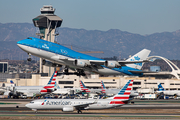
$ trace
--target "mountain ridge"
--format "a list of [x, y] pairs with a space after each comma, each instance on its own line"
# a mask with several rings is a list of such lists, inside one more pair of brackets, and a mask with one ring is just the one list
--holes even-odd
[[[151, 55], [155, 55], [162, 56], [169, 59], [180, 59], [180, 53], [179, 55], [180, 49], [180, 30], [175, 31], [173, 32], [169, 32], [155, 33], [148, 35], [143, 35], [131, 33], [126, 31], [122, 31], [118, 29], [112, 29], [105, 31], [97, 30], [93, 30], [79, 29], [63, 27], [58, 29], [59, 35], [55, 40], [62, 45], [65, 44], [71, 45], [78, 46], [80, 50], [88, 51], [92, 50], [97, 51], [105, 51], [105, 53], [103, 54], [93, 54], [93, 56], [98, 57], [109, 57], [118, 56], [119, 59], [127, 58], [130, 55], [132, 55], [136, 53], [145, 48], [151, 50]], [[24, 58], [28, 55], [27, 54], [21, 50], [20, 50], [16, 44], [17, 41], [24, 39], [28, 37], [34, 37], [38, 38], [39, 37], [34, 34], [38, 32], [38, 28], [34, 27], [34, 25], [30, 23], [8, 23], [4, 24], [0, 23], [0, 37], [1, 35], [0, 42], [1, 43], [0, 48], [1, 52], [0, 53], [1, 59], [5, 59], [5, 56], [8, 55], [12, 57], [8, 58], [10, 57], [7, 56], [8, 59], [12, 59], [10, 58], [16, 59]], [[23, 57], [19, 57], [13, 56], [17, 54], [21, 54], [18, 56], [25, 56]], [[18, 52], [19, 53], [14, 53], [14, 51]]]

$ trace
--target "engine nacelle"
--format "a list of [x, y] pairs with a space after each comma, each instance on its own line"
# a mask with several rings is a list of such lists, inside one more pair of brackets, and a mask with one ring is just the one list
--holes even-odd
[[74, 107], [68, 106], [70, 107], [63, 107], [62, 111], [65, 112], [70, 112], [74, 111]]
[[46, 90], [46, 92], [53, 92], [57, 90], [57, 88], [48, 88], [44, 87]]
[[53, 63], [49, 61], [44, 60], [43, 59], [42, 64], [49, 67], [56, 67], [57, 64], [55, 63]]
[[120, 67], [119, 63], [115, 61], [105, 61], [105, 66], [111, 68]]
[[90, 63], [90, 62], [86, 60], [80, 60], [78, 59], [74, 61], [74, 64], [79, 67], [84, 67], [91, 64]]

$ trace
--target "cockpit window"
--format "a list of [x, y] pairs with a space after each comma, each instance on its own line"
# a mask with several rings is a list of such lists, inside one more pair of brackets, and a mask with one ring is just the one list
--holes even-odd
[[28, 39], [32, 40], [33, 39], [29, 37], [26, 39]]
[[35, 103], [31, 101], [30, 103]]

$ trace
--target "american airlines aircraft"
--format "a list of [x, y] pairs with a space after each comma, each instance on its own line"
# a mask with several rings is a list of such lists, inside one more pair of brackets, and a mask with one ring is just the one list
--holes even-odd
[[[63, 46], [59, 44], [51, 42], [36, 38], [32, 37], [28, 38], [17, 42], [17, 45], [23, 50], [28, 53], [29, 56], [33, 55], [38, 57], [43, 58], [43, 64], [49, 66], [63, 65], [67, 67], [67, 68], [71, 68], [75, 69], [79, 76], [80, 75], [85, 75], [84, 70], [100, 74], [113, 75], [118, 75], [122, 73], [129, 75], [138, 76], [142, 76], [144, 71], [140, 70], [142, 67], [144, 62], [148, 62], [150, 61], [146, 60], [149, 55], [151, 51], [146, 49], [144, 49], [125, 61], [109, 61], [94, 57], [77, 52]], [[28, 58], [29, 61], [32, 58]], [[68, 74], [68, 69], [67, 72]]]
[[81, 80], [79, 81], [80, 83], [80, 87], [82, 92], [89, 93], [101, 94], [101, 89], [91, 89], [87, 88]]
[[[106, 89], [106, 88], [103, 81], [101, 81], [101, 89], [91, 89], [87, 88], [81, 80], [80, 79], [80, 83], [81, 91], [87, 93], [92, 93], [101, 94], [105, 94], [107, 96], [111, 96], [116, 94], [121, 90], [119, 89]], [[137, 91], [133, 90], [131, 90], [131, 92], [130, 97], [134, 97], [139, 95]]]
[[[120, 89], [106, 89], [106, 88], [103, 81], [101, 81], [101, 89], [102, 87], [101, 92], [103, 93], [107, 95], [107, 96], [111, 96], [118, 93]], [[137, 91], [133, 90], [131, 90], [131, 92], [130, 97], [134, 97], [139, 95]]]
[[128, 103], [130, 99], [129, 98], [132, 89], [133, 81], [134, 80], [129, 80], [125, 86], [119, 91], [119, 93], [112, 97], [105, 99], [42, 99], [31, 101], [30, 103], [26, 104], [26, 107], [30, 108], [35, 111], [44, 109], [45, 110], [53, 110], [57, 109], [61, 110], [65, 112], [71, 112], [75, 110], [77, 110], [78, 113], [82, 113], [81, 109], [82, 110], [88, 110], [95, 109], [93, 110], [104, 109], [112, 108], [116, 107], [121, 106]]
[[13, 96], [21, 96], [25, 95], [27, 97], [33, 97], [35, 95], [42, 95], [50, 93], [56, 90], [55, 86], [54, 88], [56, 82], [57, 72], [58, 71], [55, 71], [52, 76], [47, 85], [45, 86], [17, 86], [13, 87]]

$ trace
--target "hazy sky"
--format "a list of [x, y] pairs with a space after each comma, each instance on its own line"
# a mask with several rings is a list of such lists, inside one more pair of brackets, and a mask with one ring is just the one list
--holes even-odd
[[155, 33], [158, 32], [166, 32], [164, 31], [170, 32], [175, 31], [180, 29], [180, 0], [0, 0], [0, 23], [32, 23], [32, 19], [39, 15], [40, 15], [40, 9], [45, 5], [52, 5], [56, 9], [55, 14], [63, 19], [62, 27], [76, 28], [80, 29], [82, 28], [88, 30], [99, 30], [106, 31], [110, 29], [118, 29], [123, 31], [127, 31], [133, 33], [137, 33], [142, 35]]

